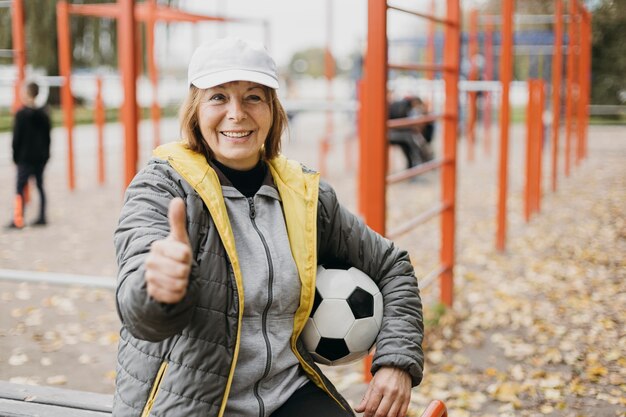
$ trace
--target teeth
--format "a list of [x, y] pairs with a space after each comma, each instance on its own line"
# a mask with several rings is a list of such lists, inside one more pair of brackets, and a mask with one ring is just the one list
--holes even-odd
[[223, 131], [222, 134], [228, 137], [237, 138], [241, 138], [249, 135], [253, 131], [241, 132], [231, 132]]

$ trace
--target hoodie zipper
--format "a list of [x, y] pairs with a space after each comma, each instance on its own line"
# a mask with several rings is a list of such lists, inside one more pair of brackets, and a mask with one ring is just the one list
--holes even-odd
[[261, 232], [256, 223], [256, 211], [253, 197], [247, 197], [250, 210], [250, 217], [253, 227], [259, 236], [264, 247], [268, 264], [268, 273], [269, 277], [268, 282], [268, 299], [262, 314], [262, 333], [266, 346], [266, 365], [262, 377], [255, 382], [253, 389], [254, 394], [259, 404], [259, 417], [265, 417], [265, 406], [260, 394], [259, 393], [259, 387], [262, 380], [266, 378], [269, 374], [271, 366], [271, 359], [272, 355], [270, 342], [267, 333], [267, 317], [273, 301], [273, 282], [274, 276], [272, 259], [271, 258], [268, 244], [264, 236]]

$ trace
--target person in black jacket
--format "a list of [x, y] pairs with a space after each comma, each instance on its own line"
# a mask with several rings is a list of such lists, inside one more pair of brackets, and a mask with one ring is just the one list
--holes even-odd
[[[400, 146], [407, 160], [407, 170], [421, 163], [427, 162], [433, 159], [433, 154], [430, 146], [434, 126], [432, 122], [428, 122], [405, 128], [391, 129], [388, 132], [388, 139], [390, 144]], [[389, 103], [388, 112], [389, 119], [393, 119], [416, 118], [427, 114], [425, 103], [418, 96], [409, 96], [399, 100]]]
[[39, 92], [39, 87], [35, 82], [30, 82], [25, 87], [23, 99], [24, 106], [15, 114], [12, 143], [13, 155], [13, 161], [17, 167], [17, 179], [14, 217], [8, 227], [13, 228], [22, 228], [24, 224], [23, 214], [25, 199], [25, 188], [30, 177], [35, 178], [40, 197], [40, 209], [38, 218], [33, 225], [46, 225], [46, 200], [43, 181], [43, 175], [45, 167], [50, 155], [50, 147], [51, 139], [50, 135], [51, 127], [50, 119], [45, 109], [36, 106], [35, 100]]

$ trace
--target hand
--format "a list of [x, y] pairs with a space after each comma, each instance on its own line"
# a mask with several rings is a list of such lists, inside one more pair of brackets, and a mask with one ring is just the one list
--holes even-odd
[[404, 417], [407, 412], [410, 400], [411, 392], [411, 380], [410, 376], [407, 372], [397, 368], [391, 367], [381, 367], [376, 373], [370, 383], [363, 399], [359, 405], [355, 407], [355, 411], [363, 414], [364, 417]]
[[180, 198], [174, 198], [170, 203], [168, 211], [168, 218], [171, 232], [167, 238], [153, 242], [145, 263], [145, 277], [148, 294], [157, 301], [170, 304], [179, 302], [186, 294], [191, 266], [192, 253], [186, 229], [186, 215], [184, 201]]

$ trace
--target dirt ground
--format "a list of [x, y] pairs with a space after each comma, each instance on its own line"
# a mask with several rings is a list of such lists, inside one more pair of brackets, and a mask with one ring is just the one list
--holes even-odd
[[[541, 213], [526, 224], [522, 218], [523, 126], [512, 128], [508, 234], [507, 249], [503, 254], [494, 251], [497, 181], [497, 145], [487, 157], [480, 148], [475, 162], [467, 162], [464, 140], [459, 146], [457, 231], [454, 310], [443, 313], [437, 303], [437, 285], [424, 290], [427, 324], [425, 381], [413, 393], [410, 415], [418, 415], [432, 398], [446, 401], [452, 416], [625, 416], [626, 398], [626, 257], [626, 127], [591, 127], [589, 135], [589, 157], [565, 179], [561, 173], [555, 194], [545, 185]], [[64, 286], [9, 280], [13, 270], [80, 275], [86, 284], [101, 277], [113, 287], [116, 272], [112, 235], [122, 201], [120, 127], [115, 125], [107, 127], [107, 181], [103, 186], [96, 183], [94, 130], [89, 127], [76, 128], [77, 188], [70, 192], [67, 188], [64, 133], [55, 129], [52, 161], [46, 173], [50, 224], [44, 228], [30, 227], [17, 231], [0, 230], [0, 301], [0, 380], [54, 386], [112, 394], [119, 325], [111, 289], [86, 286]], [[390, 188], [388, 194], [388, 229], [434, 205], [440, 194], [436, 172]], [[355, 208], [355, 148], [345, 144], [347, 120], [340, 119], [337, 143], [333, 143], [326, 176], [337, 189], [339, 197], [349, 208]], [[398, 245], [409, 250], [419, 278], [436, 266], [438, 257], [438, 222], [433, 220], [397, 240]], [[323, 126], [321, 116], [302, 116], [293, 126], [285, 154], [317, 168], [317, 126]], [[352, 403], [358, 403], [366, 387], [362, 380], [361, 363], [326, 369], [331, 378]], [[14, 172], [8, 156], [10, 144], [8, 135], [0, 135], [0, 178], [8, 185], [0, 190], [0, 212], [7, 222], [11, 212]], [[141, 125], [143, 164], [150, 145], [150, 125]], [[163, 137], [176, 138], [176, 122], [163, 121]], [[398, 149], [391, 149], [392, 170], [404, 165]], [[25, 218], [33, 221], [38, 203], [35, 192]], [[546, 157], [544, 184], [548, 184], [549, 170]]]

